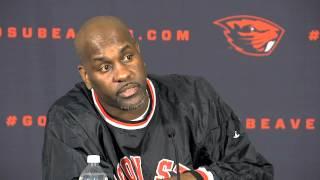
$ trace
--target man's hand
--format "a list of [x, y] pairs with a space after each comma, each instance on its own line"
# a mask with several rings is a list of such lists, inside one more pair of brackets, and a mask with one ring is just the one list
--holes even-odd
[[[180, 179], [183, 180], [196, 180], [196, 178], [189, 172], [185, 172], [187, 173], [180, 174]], [[166, 180], [177, 180], [177, 177], [175, 176], [173, 177], [172, 177]]]

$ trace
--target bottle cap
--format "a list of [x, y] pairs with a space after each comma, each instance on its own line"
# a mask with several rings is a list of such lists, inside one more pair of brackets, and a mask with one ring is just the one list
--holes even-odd
[[87, 163], [100, 163], [100, 156], [98, 155], [88, 155], [87, 158]]

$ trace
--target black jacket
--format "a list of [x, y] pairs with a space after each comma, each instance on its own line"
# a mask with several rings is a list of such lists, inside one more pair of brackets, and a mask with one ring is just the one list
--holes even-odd
[[178, 161], [180, 172], [191, 171], [204, 179], [239, 179], [266, 180], [273, 179], [273, 168], [255, 149], [249, 140], [237, 117], [227, 104], [223, 102], [207, 81], [201, 78], [176, 75], [158, 76], [150, 75], [148, 81], [148, 91], [151, 98], [149, 111], [145, 119], [132, 122], [118, 120], [109, 116], [100, 104], [93, 91], [88, 90], [83, 83], [79, 83], [68, 93], [53, 104], [48, 113], [48, 119], [45, 133], [42, 162], [43, 166], [43, 180], [64, 180], [77, 178], [86, 165], [86, 155], [91, 154], [101, 155], [101, 165], [109, 178], [124, 179], [162, 179], [175, 174]]

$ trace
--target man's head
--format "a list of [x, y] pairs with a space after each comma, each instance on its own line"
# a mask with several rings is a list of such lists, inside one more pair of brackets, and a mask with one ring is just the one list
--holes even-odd
[[139, 45], [131, 36], [127, 26], [116, 17], [106, 16], [99, 16], [88, 20], [80, 29], [76, 36], [75, 43], [76, 50], [80, 57], [80, 64], [78, 67], [79, 72], [88, 89], [93, 88], [101, 101], [109, 109], [120, 109], [123, 111], [128, 111], [137, 109], [147, 102], [148, 99], [146, 89], [146, 73], [144, 63], [140, 53]]

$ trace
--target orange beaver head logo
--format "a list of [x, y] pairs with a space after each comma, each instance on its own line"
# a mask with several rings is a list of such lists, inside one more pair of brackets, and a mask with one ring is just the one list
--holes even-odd
[[243, 54], [253, 56], [267, 56], [271, 54], [279, 42], [283, 35], [285, 31], [282, 27], [266, 19], [259, 17], [244, 15], [237, 16], [231, 16], [214, 21], [212, 23], [224, 28], [224, 34], [228, 41], [232, 46], [237, 51]]

